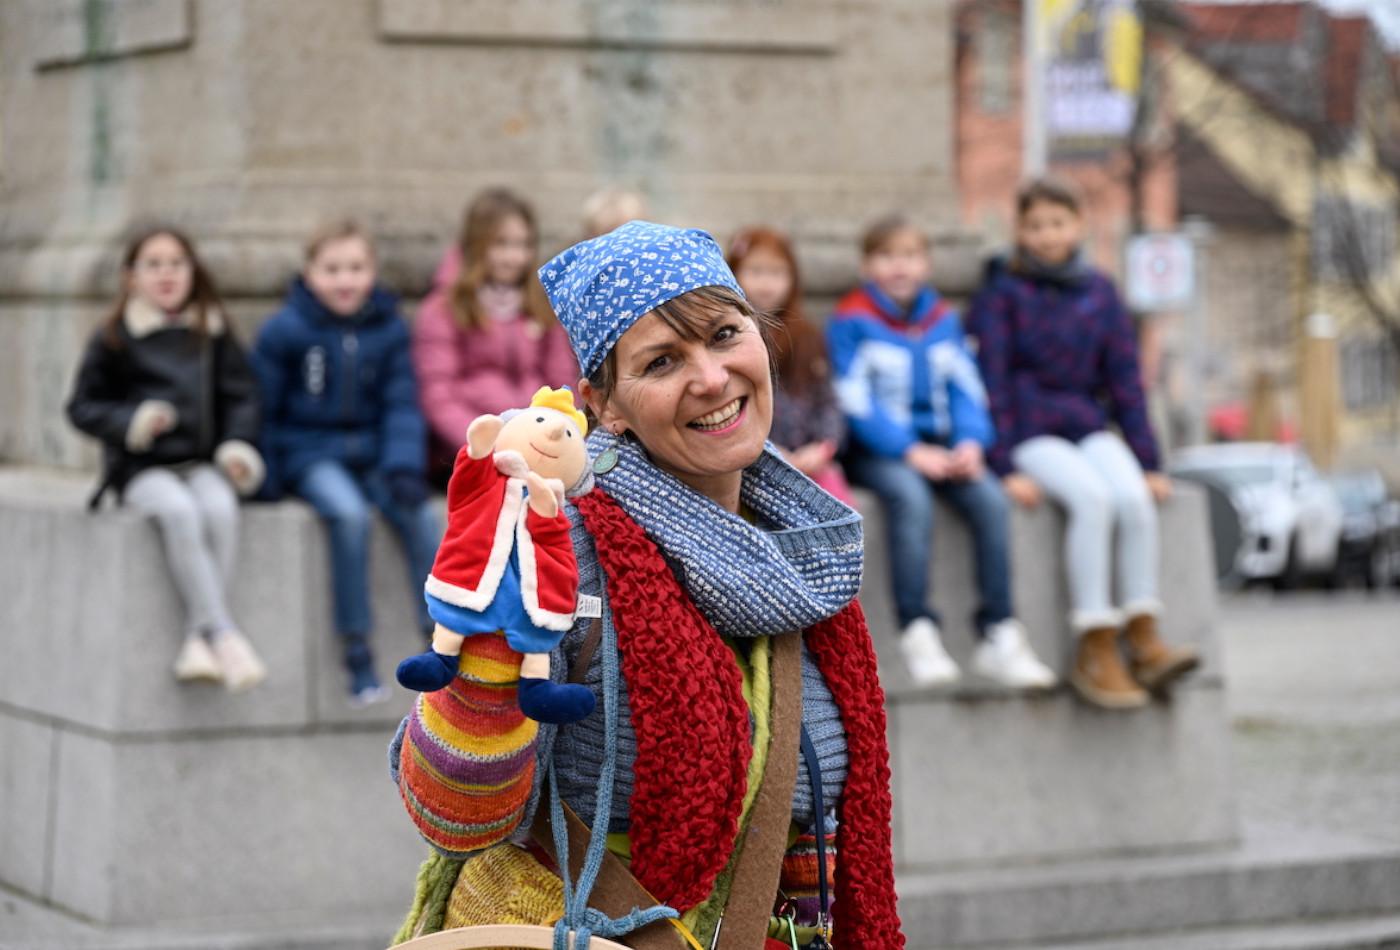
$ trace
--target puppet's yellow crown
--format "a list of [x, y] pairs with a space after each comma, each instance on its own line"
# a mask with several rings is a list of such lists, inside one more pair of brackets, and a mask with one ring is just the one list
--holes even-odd
[[585, 415], [575, 407], [572, 391], [567, 387], [556, 389], [545, 386], [536, 391], [530, 403], [530, 408], [548, 408], [564, 414], [576, 424], [581, 436], [586, 436], [588, 429]]

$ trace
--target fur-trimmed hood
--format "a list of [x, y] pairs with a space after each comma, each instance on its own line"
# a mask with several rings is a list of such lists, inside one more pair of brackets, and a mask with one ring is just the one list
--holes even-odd
[[[196, 322], [196, 310], [190, 305], [173, 315], [167, 314], [144, 299], [133, 295], [124, 306], [122, 323], [127, 333], [133, 340], [139, 340], [165, 328], [194, 329]], [[212, 306], [205, 312], [205, 330], [212, 337], [222, 336], [226, 331], [226, 320], [221, 310]]]

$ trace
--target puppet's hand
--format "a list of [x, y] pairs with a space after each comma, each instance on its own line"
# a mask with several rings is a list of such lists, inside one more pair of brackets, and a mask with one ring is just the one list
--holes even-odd
[[488, 414], [475, 418], [467, 429], [466, 437], [469, 456], [474, 459], [482, 459], [491, 454], [504, 422], [499, 416]]
[[528, 471], [525, 477], [529, 490], [528, 503], [532, 511], [541, 517], [551, 519], [559, 514], [559, 496], [563, 495], [564, 487], [559, 479], [546, 478], [533, 471]]

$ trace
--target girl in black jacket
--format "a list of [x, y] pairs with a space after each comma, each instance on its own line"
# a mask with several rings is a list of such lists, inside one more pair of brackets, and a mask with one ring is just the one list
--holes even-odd
[[243, 351], [219, 307], [213, 284], [187, 237], [171, 227], [159, 226], [143, 230], [130, 242], [122, 260], [122, 291], [111, 313], [88, 343], [66, 411], [74, 426], [104, 443], [103, 481], [93, 499], [94, 508], [110, 487], [123, 503], [154, 516], [160, 528], [171, 573], [187, 612], [185, 638], [173, 668], [178, 679], [221, 681], [232, 691], [250, 688], [266, 677], [266, 668], [228, 613], [226, 592], [237, 549], [238, 505], [235, 490], [246, 495], [257, 489], [265, 468], [255, 445], [259, 418], [256, 384]]

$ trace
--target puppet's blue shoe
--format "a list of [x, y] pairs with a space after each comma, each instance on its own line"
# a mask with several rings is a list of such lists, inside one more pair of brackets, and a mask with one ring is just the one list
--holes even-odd
[[444, 688], [451, 683], [458, 671], [459, 657], [443, 655], [430, 650], [403, 660], [396, 669], [396, 679], [405, 688], [422, 692], [433, 692]]
[[566, 724], [580, 721], [592, 713], [595, 705], [595, 698], [591, 690], [581, 684], [559, 684], [543, 678], [520, 678], [518, 692], [518, 703], [523, 713], [528, 717], [539, 722], [555, 724]]

